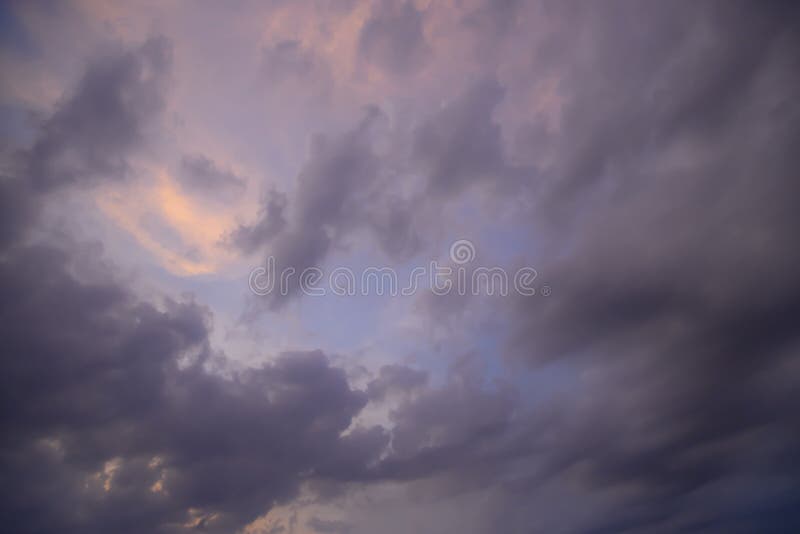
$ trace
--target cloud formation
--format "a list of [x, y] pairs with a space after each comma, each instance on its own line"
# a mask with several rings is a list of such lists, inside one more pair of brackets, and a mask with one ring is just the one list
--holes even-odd
[[65, 184], [124, 178], [129, 172], [126, 159], [129, 152], [143, 143], [148, 121], [162, 108], [164, 87], [171, 57], [170, 43], [165, 38], [153, 38], [137, 49], [104, 58], [92, 64], [74, 92], [42, 126], [40, 135], [27, 158], [29, 176], [34, 187], [45, 190]]
[[[3, 135], [0, 187], [0, 436], [0, 523], [13, 532], [427, 533], [792, 532], [800, 529], [797, 471], [799, 382], [800, 255], [796, 243], [800, 127], [797, 8], [786, 3], [710, 2], [478, 2], [351, 2], [333, 7], [315, 2], [235, 7], [73, 7], [82, 16], [61, 25], [35, 6], [8, 7], [13, 33], [3, 44], [0, 67], [33, 93], [63, 96], [34, 106], [3, 84], [0, 114], [18, 117]], [[470, 266], [533, 264], [552, 295], [444, 299], [428, 293], [401, 299], [307, 299], [298, 288], [299, 273], [338, 260], [406, 269], [447, 255], [447, 243], [468, 238], [478, 246]], [[130, 228], [144, 228], [165, 252], [187, 256], [187, 227], [235, 256], [221, 271], [192, 276], [150, 261]], [[297, 272], [288, 293], [245, 299], [248, 263], [268, 255]], [[135, 205], [133, 224], [114, 226], [99, 191]], [[150, 187], [155, 195], [127, 195], [130, 182]], [[257, 311], [245, 325], [239, 320], [243, 309]]]
[[[174, 532], [188, 530], [227, 532], [243, 527], [277, 502], [292, 497], [303, 479], [315, 475], [335, 478], [357, 476], [386, 444], [383, 431], [357, 429], [342, 435], [367, 401], [367, 394], [351, 389], [343, 370], [333, 367], [321, 351], [283, 353], [272, 363], [239, 372], [209, 346], [210, 310], [191, 300], [166, 300], [157, 305], [139, 299], [110, 273], [88, 281], [81, 261], [86, 245], [74, 244], [69, 249], [50, 245], [14, 243], [3, 249], [0, 271], [2, 334], [5, 344], [2, 362], [2, 461], [4, 481], [0, 522], [18, 532]], [[4, 180], [9, 192], [3, 199], [32, 206], [43, 194], [36, 188], [21, 189], [18, 181], [28, 178], [36, 184], [40, 174]], [[124, 69], [119, 80], [107, 80], [117, 94], [137, 94], [139, 81]], [[45, 126], [39, 146], [50, 146], [52, 123], [74, 112], [74, 101], [67, 102]], [[116, 114], [92, 118], [91, 132], [115, 129]], [[120, 165], [102, 169], [107, 172], [125, 173], [126, 144], [116, 147]], [[9, 216], [9, 232], [21, 231], [20, 212]], [[129, 65], [131, 55], [104, 60], [103, 65]], [[64, 178], [48, 187], [70, 186], [77, 180]], [[42, 157], [35, 149], [29, 157]]]

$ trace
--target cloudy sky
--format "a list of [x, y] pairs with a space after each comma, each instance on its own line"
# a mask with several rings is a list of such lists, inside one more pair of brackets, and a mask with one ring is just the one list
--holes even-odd
[[[107, 2], [0, 2], [0, 530], [19, 533], [474, 534], [673, 533], [800, 533], [800, 239], [800, 42], [800, 15], [795, 2], [434, 0], [395, 1]], [[350, 279], [356, 290], [338, 291]]]

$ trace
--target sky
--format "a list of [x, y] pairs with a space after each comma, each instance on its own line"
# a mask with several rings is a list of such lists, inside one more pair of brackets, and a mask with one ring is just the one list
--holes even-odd
[[800, 249], [796, 233], [800, 225], [800, 15], [796, 3], [775, 1], [275, 0], [225, 2], [0, 1], [0, 530], [19, 533], [423, 534], [784, 533], [800, 532]]

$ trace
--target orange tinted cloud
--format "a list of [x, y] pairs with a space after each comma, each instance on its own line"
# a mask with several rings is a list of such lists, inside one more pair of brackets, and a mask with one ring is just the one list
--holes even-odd
[[[176, 183], [166, 170], [160, 169], [155, 174], [156, 179], [148, 183], [133, 184], [122, 189], [104, 190], [96, 196], [96, 201], [102, 212], [136, 239], [140, 245], [153, 255], [164, 268], [177, 275], [193, 275], [217, 272], [233, 258], [220, 244], [220, 240], [235, 223], [235, 207], [222, 210], [209, 206], [181, 191]], [[154, 216], [164, 227], [162, 232], [151, 227], [145, 223]], [[180, 245], [176, 245], [176, 235]]]

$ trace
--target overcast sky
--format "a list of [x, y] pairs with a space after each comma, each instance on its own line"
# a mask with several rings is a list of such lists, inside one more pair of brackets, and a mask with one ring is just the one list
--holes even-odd
[[[0, 2], [0, 530], [18, 533], [422, 534], [800, 533], [800, 240], [800, 11], [796, 2], [435, 0], [404, 1], [108, 2]], [[353, 274], [354, 294], [338, 294], [337, 271]], [[394, 273], [399, 288], [383, 287], [382, 273]]]

